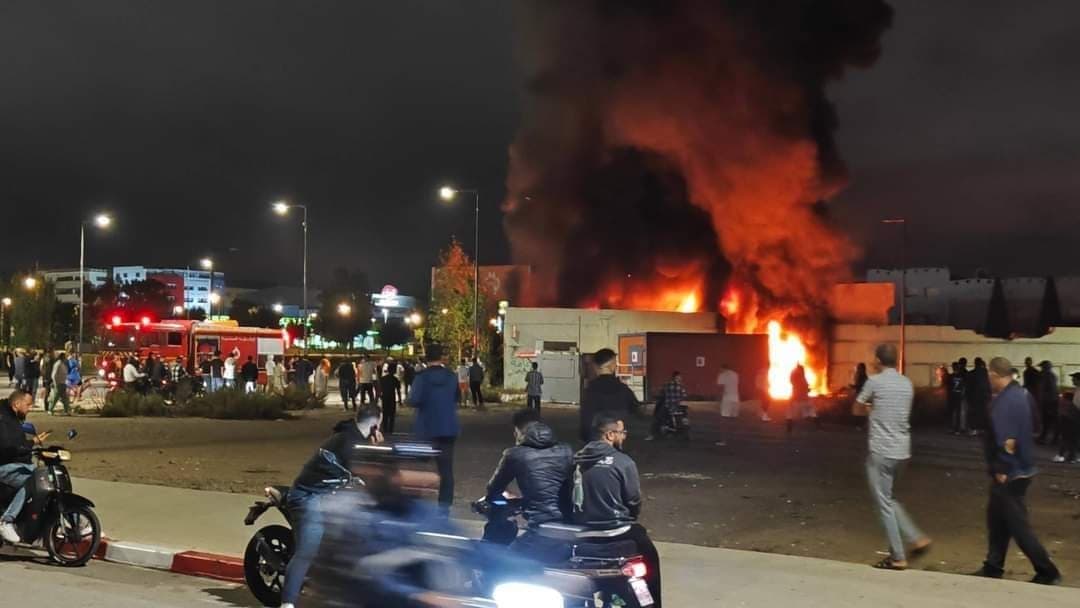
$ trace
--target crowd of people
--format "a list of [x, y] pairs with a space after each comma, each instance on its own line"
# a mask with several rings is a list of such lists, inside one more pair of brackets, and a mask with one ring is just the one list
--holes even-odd
[[58, 403], [63, 404], [64, 414], [70, 414], [72, 401], [78, 398], [84, 386], [84, 380], [81, 373], [79, 357], [74, 353], [69, 354], [63, 351], [17, 349], [3, 352], [4, 364], [8, 371], [9, 387], [18, 389], [30, 395], [34, 402], [41, 401], [46, 411], [52, 415]]

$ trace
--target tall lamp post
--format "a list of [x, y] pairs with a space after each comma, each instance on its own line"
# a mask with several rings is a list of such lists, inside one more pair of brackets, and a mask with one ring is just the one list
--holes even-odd
[[901, 226], [901, 271], [900, 290], [901, 292], [899, 300], [900, 312], [900, 343], [899, 368], [901, 373], [905, 373], [906, 367], [906, 306], [907, 294], [906, 285], [907, 263], [906, 257], [907, 253], [907, 230], [905, 218], [892, 218], [882, 220], [882, 224], [895, 225]]
[[[85, 277], [85, 238], [86, 228], [88, 221], [85, 220], [80, 223], [80, 261], [79, 284], [79, 311], [78, 344], [75, 348], [80, 357], [82, 353], [81, 349], [84, 341], [84, 299]], [[106, 214], [99, 214], [91, 220], [96, 227], [104, 229], [109, 227], [112, 222], [112, 218]]]
[[303, 294], [302, 298], [303, 302], [303, 317], [304, 357], [308, 355], [309, 330], [310, 317], [308, 313], [308, 302], [307, 297], [308, 293], [307, 284], [308, 250], [308, 211], [306, 205], [294, 204], [289, 203], [283, 200], [280, 200], [274, 203], [272, 207], [275, 213], [281, 216], [286, 216], [291, 208], [301, 209], [303, 213], [302, 228], [303, 226], [303, 268], [302, 272]]
[[209, 271], [209, 288], [208, 297], [209, 313], [208, 317], [212, 319], [214, 315], [214, 304], [215, 304], [213, 296], [215, 295], [214, 288], [214, 262], [211, 258], [207, 257], [200, 260], [200, 266], [204, 269]]
[[474, 310], [473, 337], [473, 356], [476, 357], [479, 349], [479, 299], [478, 294], [479, 284], [479, 192], [475, 189], [458, 189], [448, 186], [443, 186], [439, 191], [440, 198], [448, 202], [452, 201], [460, 194], [472, 194], [474, 198], [474, 248], [473, 252], [474, 262], [474, 283], [473, 306]]
[[5, 347], [8, 339], [8, 333], [5, 329], [4, 318], [6, 310], [12, 303], [12, 299], [9, 297], [3, 297], [0, 301], [0, 347]]

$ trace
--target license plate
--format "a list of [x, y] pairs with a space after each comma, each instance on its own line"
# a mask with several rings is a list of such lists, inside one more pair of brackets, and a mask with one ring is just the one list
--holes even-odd
[[650, 591], [647, 586], [646, 582], [642, 579], [635, 579], [630, 582], [639, 604], [643, 607], [651, 606], [655, 603]]

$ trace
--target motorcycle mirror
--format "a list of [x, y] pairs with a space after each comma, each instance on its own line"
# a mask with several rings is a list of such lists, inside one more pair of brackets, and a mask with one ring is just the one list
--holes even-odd
[[69, 440], [74, 440], [78, 435], [78, 433], [76, 429], [72, 428], [67, 432], [67, 436]]

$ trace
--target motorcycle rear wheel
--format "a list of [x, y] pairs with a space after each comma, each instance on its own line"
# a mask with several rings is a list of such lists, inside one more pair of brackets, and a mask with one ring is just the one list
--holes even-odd
[[101, 540], [101, 524], [94, 511], [89, 506], [81, 505], [62, 512], [49, 526], [44, 539], [44, 545], [52, 560], [59, 565], [66, 567], [80, 567], [89, 562], [97, 551]]
[[265, 606], [279, 606], [282, 600], [281, 596], [285, 573], [285, 569], [277, 570], [271, 569], [259, 552], [259, 538], [278, 556], [282, 563], [287, 565], [294, 551], [294, 542], [292, 529], [281, 525], [269, 525], [259, 530], [248, 543], [244, 556], [244, 570], [246, 584], [254, 596]]

